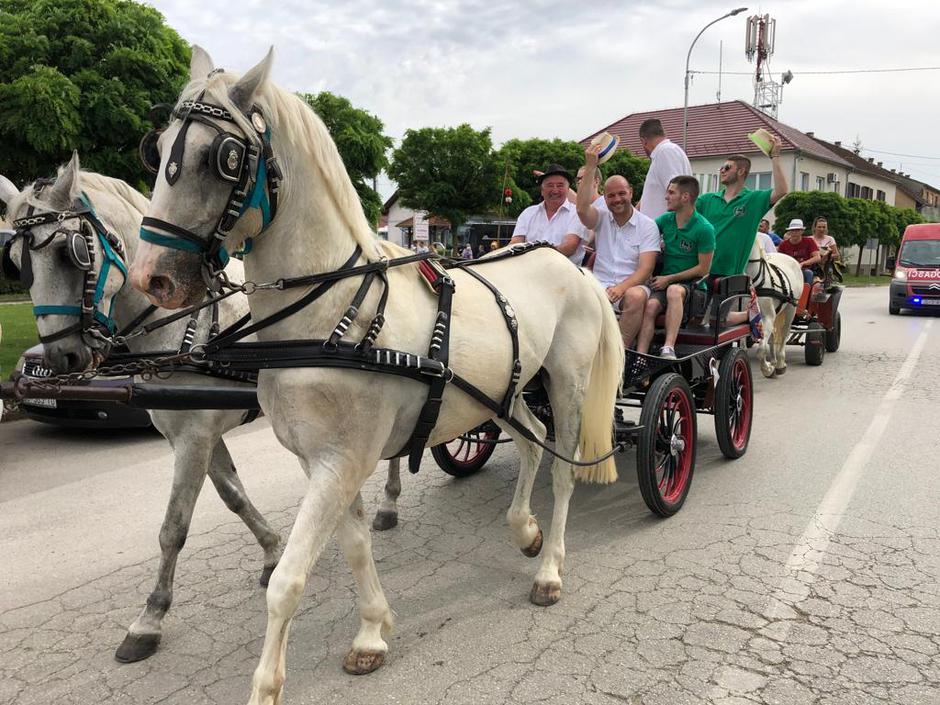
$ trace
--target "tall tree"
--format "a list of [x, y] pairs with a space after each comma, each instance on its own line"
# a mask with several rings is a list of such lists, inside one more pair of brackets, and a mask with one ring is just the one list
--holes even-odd
[[479, 132], [466, 123], [455, 128], [424, 128], [406, 131], [400, 145], [393, 153], [388, 173], [397, 183], [402, 204], [410, 208], [422, 210], [449, 220], [454, 234], [470, 214], [495, 210], [499, 202], [503, 171], [500, 164], [494, 157], [489, 127]]
[[584, 162], [584, 149], [576, 142], [557, 139], [550, 140], [540, 139], [511, 139], [502, 145], [496, 156], [500, 164], [509, 164], [509, 174], [512, 181], [529, 195], [529, 203], [541, 201], [541, 193], [533, 171], [544, 170], [549, 164], [560, 164], [573, 175]]
[[367, 219], [375, 225], [378, 221], [382, 205], [381, 198], [370, 184], [388, 164], [387, 152], [392, 146], [391, 138], [383, 134], [384, 124], [380, 119], [364, 110], [353, 106], [346, 98], [327, 92], [316, 94], [299, 94], [302, 99], [315, 110], [326, 125], [337, 147], [351, 180], [358, 193]]
[[67, 160], [73, 148], [80, 151], [83, 165], [140, 186], [146, 183], [146, 175], [137, 158], [137, 143], [150, 126], [146, 118], [152, 103], [174, 101], [189, 72], [189, 47], [155, 9], [126, 0], [4, 0], [0, 7], [0, 140], [0, 172], [17, 182], [53, 173], [57, 165]]
[[817, 191], [795, 191], [790, 193], [777, 203], [774, 210], [777, 231], [782, 235], [782, 229], [793, 219], [801, 219], [807, 227], [811, 228], [816, 217], [826, 217], [830, 234], [835, 238], [840, 248], [856, 245], [863, 245], [866, 238], [861, 235], [858, 218], [859, 212], [851, 208], [847, 199], [836, 193]]

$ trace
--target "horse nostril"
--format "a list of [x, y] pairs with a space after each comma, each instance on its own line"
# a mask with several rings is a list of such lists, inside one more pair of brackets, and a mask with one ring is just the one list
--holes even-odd
[[65, 367], [67, 372], [71, 372], [80, 371], [80, 362], [79, 355], [75, 353], [68, 353], [64, 356], [65, 360]]
[[149, 279], [148, 290], [153, 296], [159, 299], [165, 299], [171, 296], [175, 287], [171, 281], [166, 276], [154, 276]]

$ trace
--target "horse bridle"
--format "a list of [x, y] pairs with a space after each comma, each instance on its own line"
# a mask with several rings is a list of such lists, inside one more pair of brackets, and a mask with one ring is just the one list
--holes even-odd
[[[112, 266], [119, 270], [125, 283], [127, 274], [123, 245], [118, 238], [108, 231], [98, 218], [84, 193], [69, 210], [37, 213], [31, 204], [25, 217], [14, 220], [12, 224], [16, 232], [12, 239], [3, 247], [2, 266], [5, 275], [19, 280], [28, 289], [33, 285], [33, 275], [31, 253], [46, 248], [61, 234], [66, 235], [66, 248], [71, 264], [84, 274], [80, 306], [47, 304], [33, 305], [33, 314], [37, 317], [49, 315], [78, 316], [78, 322], [51, 334], [38, 336], [41, 343], [47, 344], [76, 333], [96, 337], [99, 325], [113, 335], [116, 325], [112, 316], [114, 296], [106, 313], [98, 309], [104, 297], [104, 290]], [[41, 242], [36, 243], [32, 228], [56, 222], [60, 226]], [[18, 239], [23, 241], [20, 267], [16, 266], [11, 257], [11, 248]], [[100, 245], [103, 256], [100, 273], [95, 271], [96, 240]], [[34, 184], [34, 193], [38, 196], [42, 189], [53, 182], [41, 179]], [[63, 224], [74, 219], [80, 221], [77, 229], [68, 229]]]
[[[177, 224], [151, 217], [143, 217], [140, 235], [142, 240], [164, 247], [202, 254], [206, 279], [212, 281], [226, 265], [228, 255], [223, 246], [226, 238], [246, 210], [260, 207], [262, 219], [261, 234], [276, 216], [278, 190], [282, 175], [271, 148], [269, 127], [261, 109], [255, 105], [243, 115], [257, 134], [244, 133], [231, 113], [225, 108], [201, 101], [203, 93], [197, 100], [181, 102], [171, 114], [183, 122], [171, 148], [163, 174], [169, 186], [174, 186], [182, 172], [186, 137], [190, 124], [198, 122], [215, 130], [217, 134], [209, 150], [209, 165], [217, 177], [233, 184], [228, 200], [211, 236], [203, 237]], [[145, 167], [153, 173], [159, 173], [159, 155], [154, 147], [161, 130], [152, 130], [141, 140], [140, 153]], [[226, 131], [216, 121], [230, 122], [239, 128], [241, 135]]]

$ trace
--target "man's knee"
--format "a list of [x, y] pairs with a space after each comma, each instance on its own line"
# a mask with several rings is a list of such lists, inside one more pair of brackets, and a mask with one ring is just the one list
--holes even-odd
[[677, 305], [681, 306], [684, 301], [686, 291], [684, 286], [680, 285], [670, 285], [667, 290], [667, 299], [670, 306]]
[[646, 304], [648, 297], [647, 293], [644, 287], [640, 286], [634, 286], [627, 290], [624, 296], [624, 309], [631, 309], [636, 310], [642, 308]]
[[655, 317], [659, 313], [660, 309], [660, 303], [658, 299], [654, 298], [649, 298], [646, 303], [645, 308], [647, 318], [648, 317]]

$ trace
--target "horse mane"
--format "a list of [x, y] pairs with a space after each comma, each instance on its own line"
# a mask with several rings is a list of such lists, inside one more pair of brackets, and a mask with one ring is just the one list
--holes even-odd
[[[267, 119], [291, 136], [291, 150], [309, 158], [323, 174], [322, 184], [336, 206], [343, 221], [366, 258], [373, 261], [379, 258], [378, 239], [364, 215], [359, 197], [344, 167], [342, 159], [326, 126], [310, 106], [297, 96], [279, 87], [270, 80], [265, 80], [254, 97], [264, 109]], [[214, 100], [230, 112], [245, 134], [254, 134], [254, 129], [238, 107], [230, 100], [228, 88], [236, 82], [237, 75], [221, 71], [205, 79], [192, 81], [183, 89], [179, 101], [194, 100], [204, 91], [212, 94]], [[294, 189], [288, 180], [281, 187], [281, 197], [289, 197]]]
[[122, 180], [107, 176], [94, 172], [88, 172], [82, 171], [80, 179], [84, 188], [109, 193], [122, 200], [142, 215], [146, 213], [149, 206], [149, 200], [141, 193]]

